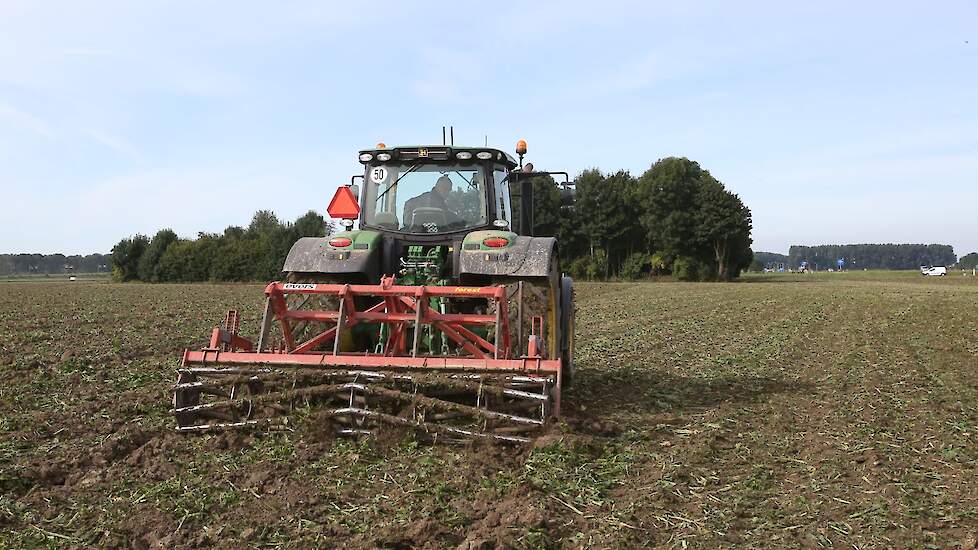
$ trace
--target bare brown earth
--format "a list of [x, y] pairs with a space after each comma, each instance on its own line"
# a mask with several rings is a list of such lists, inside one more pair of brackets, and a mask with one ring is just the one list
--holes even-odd
[[957, 276], [938, 280], [880, 275], [753, 278], [734, 284], [584, 284], [578, 292], [578, 379], [566, 395], [564, 421], [527, 449], [484, 444], [468, 447], [424, 446], [397, 432], [376, 440], [333, 440], [316, 413], [301, 415], [287, 431], [184, 436], [170, 431], [168, 390], [183, 347], [199, 347], [228, 307], [241, 308], [246, 332], [255, 330], [262, 289], [252, 285], [117, 285], [101, 283], [0, 283], [0, 547], [239, 547], [243, 546], [429, 548], [696, 546], [849, 547], [975, 547], [978, 520], [978, 281]]

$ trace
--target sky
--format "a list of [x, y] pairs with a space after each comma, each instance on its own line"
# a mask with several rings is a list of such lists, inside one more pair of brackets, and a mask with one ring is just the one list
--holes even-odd
[[169, 227], [185, 238], [247, 224], [255, 210], [268, 208], [290, 221], [312, 208], [323, 213], [335, 189], [361, 170], [356, 152], [382, 141], [388, 144], [440, 143], [442, 125], [454, 125], [457, 145], [488, 143], [509, 152], [521, 137], [536, 168], [575, 172], [594, 167], [609, 173], [623, 168], [638, 176], [660, 157], [684, 156], [696, 161], [743, 199], [753, 212], [753, 249], [786, 253], [789, 245], [901, 242], [950, 243], [959, 255], [978, 250], [978, 2], [612, 2], [261, 2], [44, 2], [5, 0], [0, 5], [0, 253], [105, 253], [123, 237]]

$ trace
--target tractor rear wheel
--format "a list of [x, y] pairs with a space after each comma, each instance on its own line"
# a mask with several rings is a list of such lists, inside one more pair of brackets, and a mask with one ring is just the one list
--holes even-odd
[[574, 359], [574, 346], [576, 310], [574, 298], [573, 281], [569, 276], [562, 276], [560, 288], [561, 316], [561, 348], [562, 370], [562, 383], [566, 386], [572, 382], [575, 370]]
[[[339, 298], [331, 295], [313, 295], [291, 294], [286, 297], [289, 310], [334, 311], [339, 310]], [[348, 278], [334, 274], [320, 273], [302, 273], [288, 272], [285, 280], [289, 283], [344, 284], [355, 282]], [[328, 324], [320, 322], [309, 321], [296, 323], [292, 328], [293, 337], [296, 343], [300, 343], [331, 327], [332, 323]], [[340, 351], [353, 351], [355, 347], [351, 333], [347, 331], [341, 335]], [[332, 340], [322, 343], [311, 351], [332, 351]]]
[[[510, 330], [510, 358], [518, 358], [527, 354], [529, 335], [537, 335], [543, 345], [539, 348], [544, 359], [556, 359], [561, 357], [563, 340], [559, 270], [552, 264], [550, 276], [544, 277], [498, 277], [493, 280], [493, 285], [505, 284], [508, 300], [508, 314]], [[542, 320], [542, 332], [539, 324]]]

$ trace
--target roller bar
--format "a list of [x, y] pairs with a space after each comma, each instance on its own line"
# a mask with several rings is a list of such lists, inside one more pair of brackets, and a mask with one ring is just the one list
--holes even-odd
[[417, 370], [483, 372], [508, 372], [532, 374], [555, 374], [561, 372], [560, 360], [546, 360], [537, 358], [501, 359], [462, 357], [414, 357], [374, 355], [316, 354], [309, 353], [301, 354], [267, 352], [263, 353], [228, 351], [206, 349], [198, 351], [188, 350], [184, 353], [183, 366], [253, 366], [343, 368], [364, 368], [390, 370]]

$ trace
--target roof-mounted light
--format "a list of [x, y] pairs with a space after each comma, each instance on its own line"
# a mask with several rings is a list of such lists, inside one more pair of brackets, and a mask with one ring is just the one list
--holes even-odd
[[377, 160], [384, 162], [388, 161], [392, 158], [390, 153], [380, 153], [376, 155]]
[[525, 140], [521, 139], [517, 141], [516, 148], [516, 153], [521, 156], [526, 154], [527, 150], [527, 144]]
[[368, 162], [372, 160], [374, 156], [370, 153], [363, 153], [359, 155], [359, 160], [362, 162]]
[[472, 157], [472, 153], [467, 151], [461, 151], [456, 153], [456, 158], [459, 160], [470, 160]]
[[490, 160], [492, 157], [492, 153], [487, 151], [482, 151], [476, 154], [477, 158], [483, 160]]
[[382, 142], [378, 142], [376, 146], [376, 149], [384, 149], [386, 148], [386, 144]]

